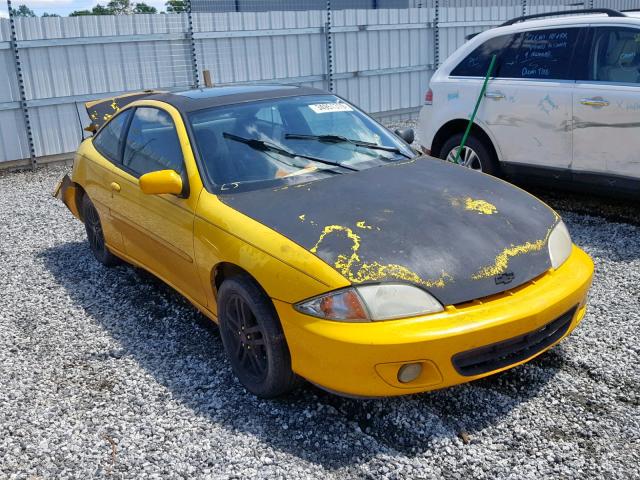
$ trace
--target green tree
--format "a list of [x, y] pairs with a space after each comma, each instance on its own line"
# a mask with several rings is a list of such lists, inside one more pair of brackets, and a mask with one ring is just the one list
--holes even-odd
[[42, 15], [42, 17], [60, 17], [60, 15], [53, 13], [49, 14], [51, 13], [44, 12]]
[[26, 5], [22, 4], [23, 5], [19, 5], [17, 9], [13, 9], [13, 12], [12, 12], [14, 16], [25, 17], [34, 17], [36, 16], [34, 12], [29, 8]]
[[83, 16], [89, 15], [93, 15], [93, 13], [91, 11], [87, 10], [78, 10], [71, 12], [69, 15], [69, 17]]
[[140, 14], [156, 14], [158, 10], [154, 7], [148, 5], [143, 2], [139, 3], [136, 3], [133, 13]]
[[133, 6], [130, 0], [110, 0], [106, 7], [112, 12], [110, 13], [118, 15], [125, 14], [129, 14], [133, 13]]
[[180, 13], [187, 12], [187, 0], [168, 0], [165, 4], [168, 13]]
[[94, 15], [113, 15], [114, 13], [112, 9], [108, 6], [103, 6], [99, 4], [98, 4], [92, 9], [91, 14]]

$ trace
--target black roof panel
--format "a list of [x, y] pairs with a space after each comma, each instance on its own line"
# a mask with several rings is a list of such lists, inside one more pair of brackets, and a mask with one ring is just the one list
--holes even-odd
[[190, 112], [216, 106], [220, 106], [278, 98], [308, 95], [328, 94], [327, 92], [313, 88], [288, 85], [273, 84], [269, 85], [244, 85], [224, 86], [190, 90], [171, 93], [161, 93], [147, 97], [149, 99], [162, 101], [171, 105], [183, 112]]

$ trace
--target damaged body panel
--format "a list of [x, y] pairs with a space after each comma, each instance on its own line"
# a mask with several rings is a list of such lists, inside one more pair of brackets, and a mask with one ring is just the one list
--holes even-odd
[[79, 206], [76, 201], [78, 197], [78, 186], [70, 179], [68, 175], [64, 175], [54, 190], [53, 196], [64, 203], [71, 212], [76, 218], [81, 219], [81, 215]]
[[355, 284], [396, 280], [411, 283], [426, 289], [444, 304], [456, 304], [495, 294], [530, 281], [550, 268], [546, 239], [559, 219], [553, 211], [531, 196], [487, 175], [471, 173], [459, 167], [423, 157], [414, 160], [366, 170], [362, 172], [301, 185], [220, 196], [221, 201], [279, 232], [318, 256]]

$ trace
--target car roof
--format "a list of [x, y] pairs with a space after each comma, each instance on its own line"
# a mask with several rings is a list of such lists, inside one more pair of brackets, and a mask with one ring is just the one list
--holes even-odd
[[329, 93], [322, 90], [308, 87], [290, 85], [270, 84], [255, 84], [247, 85], [221, 86], [173, 92], [167, 92], [151, 95], [145, 99], [165, 102], [186, 113], [211, 107], [229, 105], [264, 100], [309, 95], [321, 95]]

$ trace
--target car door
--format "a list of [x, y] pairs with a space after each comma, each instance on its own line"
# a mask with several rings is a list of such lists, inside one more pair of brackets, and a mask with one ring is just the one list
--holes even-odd
[[606, 176], [605, 184], [614, 185], [625, 177], [640, 179], [640, 29], [626, 26], [594, 26], [591, 30], [591, 41], [584, 58], [581, 79], [577, 82], [573, 96], [574, 120], [573, 173], [577, 180], [601, 183]]
[[92, 156], [92, 162], [85, 162], [87, 171], [85, 176], [88, 180], [85, 189], [99, 213], [106, 242], [109, 248], [118, 252], [124, 252], [124, 242], [116, 220], [112, 213], [114, 197], [113, 183], [117, 179], [120, 166], [123, 141], [123, 137], [129, 122], [131, 110], [124, 110], [111, 119], [96, 135], [91, 142], [98, 154]]
[[[194, 217], [199, 191], [190, 189], [183, 152], [172, 116], [160, 107], [140, 106], [133, 111], [123, 146], [122, 162], [113, 186], [115, 195], [111, 211], [123, 236], [125, 253], [189, 297], [201, 304], [206, 304], [205, 294], [199, 279], [194, 259], [193, 236]], [[158, 195], [145, 195], [139, 187], [139, 177], [147, 173], [167, 169], [174, 170], [182, 176], [185, 187], [181, 195], [162, 194]]]
[[[502, 46], [498, 45], [495, 52], [498, 56], [494, 78], [490, 80], [485, 96], [478, 112], [479, 123], [485, 125], [496, 142], [496, 147], [504, 163], [524, 166], [563, 169], [568, 169], [571, 163], [572, 147], [571, 128], [573, 81], [570, 77], [570, 65], [574, 49], [580, 34], [580, 27], [533, 30], [506, 36]], [[481, 85], [479, 81], [477, 88], [478, 95]]]

